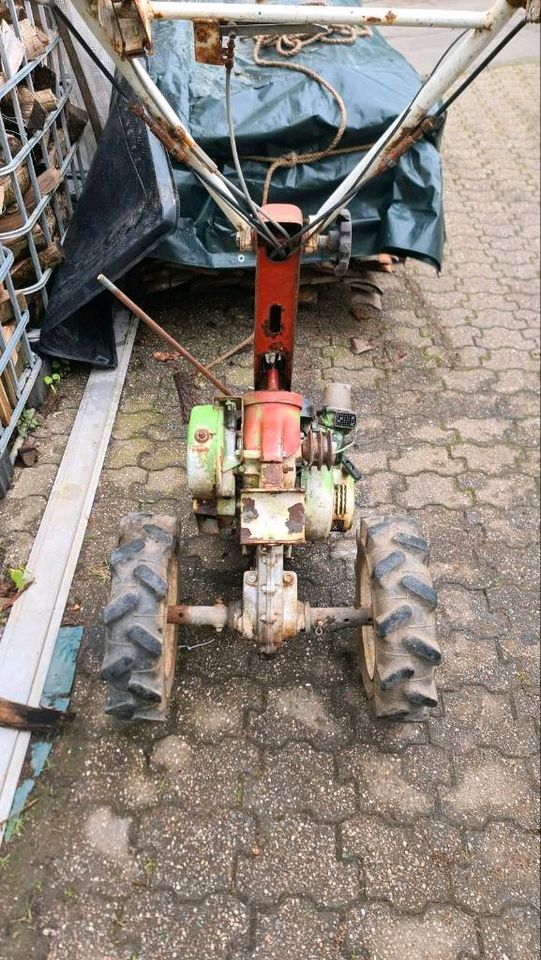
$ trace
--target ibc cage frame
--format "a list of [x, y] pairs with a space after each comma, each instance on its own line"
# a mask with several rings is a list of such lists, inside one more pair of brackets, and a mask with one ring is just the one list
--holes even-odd
[[[76, 81], [70, 74], [52, 8], [25, 1], [16, 5], [14, 0], [2, 0], [2, 27], [7, 22], [18, 41], [22, 40], [19, 19], [22, 9], [25, 19], [49, 37], [49, 41], [35, 58], [29, 59], [25, 49], [18, 70], [12, 72], [5, 33], [0, 29], [0, 61], [2, 76], [0, 87], [0, 183], [10, 183], [14, 216], [8, 217], [7, 230], [0, 215], [0, 289], [10, 317], [9, 323], [0, 324], [0, 496], [5, 493], [12, 473], [9, 447], [21, 415], [38, 380], [43, 361], [32, 351], [31, 317], [39, 318], [48, 303], [47, 286], [53, 267], [41, 264], [36, 237], [37, 231], [47, 247], [57, 239], [62, 243], [76, 202], [81, 193], [86, 173], [80, 138], [71, 140], [66, 109], [68, 102], [79, 99]], [[56, 103], [38, 129], [29, 131], [22, 112], [19, 91], [24, 88], [34, 95], [36, 70], [46, 66], [55, 78], [53, 92]], [[13, 251], [15, 247], [24, 248], [35, 278], [18, 283]], [[56, 174], [48, 180], [38, 175], [40, 168], [43, 172], [55, 170]]]

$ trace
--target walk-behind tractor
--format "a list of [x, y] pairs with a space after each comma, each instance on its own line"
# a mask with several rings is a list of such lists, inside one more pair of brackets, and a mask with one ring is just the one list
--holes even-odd
[[[370, 516], [362, 520], [357, 534], [356, 595], [350, 607], [313, 607], [299, 599], [296, 574], [283, 565], [300, 544], [325, 540], [332, 531], [347, 532], [354, 523], [354, 484], [360, 478], [349, 454], [358, 427], [348, 385], [329, 382], [320, 398], [302, 396], [292, 390], [293, 356], [301, 258], [309, 254], [345, 273], [351, 253], [351, 225], [346, 205], [368, 180], [392, 166], [410, 146], [435, 128], [447, 107], [525, 23], [539, 18], [539, 0], [498, 0], [488, 13], [330, 6], [137, 0], [120, 3], [101, 0], [97, 8], [83, 0], [74, 3], [134, 91], [133, 113], [150, 127], [174, 158], [190, 166], [236, 229], [238, 250], [256, 252], [254, 347], [254, 389], [237, 397], [103, 276], [99, 280], [212, 382], [218, 393], [212, 403], [194, 407], [187, 432], [187, 473], [194, 514], [202, 535], [237, 531], [242, 548], [252, 561], [243, 578], [242, 596], [234, 602], [200, 606], [178, 605], [178, 523], [174, 517], [135, 513], [123, 519], [119, 546], [111, 556], [112, 594], [103, 614], [107, 635], [102, 675], [109, 685], [107, 711], [118, 718], [164, 718], [174, 673], [177, 628], [196, 626], [237, 631], [267, 655], [275, 654], [290, 637], [329, 629], [354, 628], [359, 636], [362, 677], [378, 717], [419, 720], [438, 704], [434, 675], [441, 656], [435, 637], [436, 594], [428, 572], [428, 545], [412, 517]], [[237, 151], [231, 110], [230, 83], [237, 37], [280, 30], [283, 35], [309, 34], [338, 24], [446, 26], [464, 30], [421, 87], [411, 103], [371, 147], [317, 213], [308, 218], [294, 205], [257, 205], [247, 189]], [[237, 183], [230, 182], [195, 141], [147, 75], [139, 56], [152, 50], [151, 25], [152, 18], [193, 20], [197, 59], [226, 67], [225, 97]], [[450, 95], [446, 93], [522, 6], [518, 21]]]

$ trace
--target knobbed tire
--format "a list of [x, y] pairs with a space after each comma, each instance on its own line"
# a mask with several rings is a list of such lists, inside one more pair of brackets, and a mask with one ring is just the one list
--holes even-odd
[[179, 531], [176, 518], [160, 514], [132, 513], [121, 520], [119, 544], [110, 557], [111, 577], [110, 601], [101, 615], [106, 628], [105, 650], [101, 675], [109, 686], [105, 709], [106, 713], [122, 720], [141, 719], [165, 719], [171, 689], [176, 656], [176, 627], [167, 623], [167, 607], [178, 603], [178, 570], [177, 555]]
[[356, 571], [357, 605], [372, 608], [373, 623], [359, 628], [361, 671], [365, 690], [372, 701], [376, 717], [408, 721], [423, 721], [439, 703], [434, 674], [441, 659], [441, 653], [436, 640], [436, 617], [437, 595], [432, 583], [428, 567], [429, 545], [420, 532], [417, 520], [408, 516], [372, 517], [362, 520], [359, 531]]

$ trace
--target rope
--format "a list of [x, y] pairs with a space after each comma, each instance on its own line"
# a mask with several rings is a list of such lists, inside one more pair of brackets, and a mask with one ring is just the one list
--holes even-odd
[[[303, 64], [287, 62], [287, 58], [295, 57], [310, 45], [318, 43], [336, 46], [343, 45], [353, 46], [359, 36], [371, 36], [371, 28], [349, 25], [328, 25], [316, 34], [279, 35], [281, 34], [256, 36], [253, 54], [254, 64], [264, 67], [290, 70], [304, 75], [318, 83], [330, 94], [337, 104], [340, 120], [336, 133], [326, 148], [299, 154], [294, 152], [278, 157], [246, 157], [251, 160], [270, 164], [263, 186], [262, 205], [267, 203], [272, 179], [277, 169], [284, 168], [292, 168], [300, 164], [314, 163], [334, 154], [356, 152], [367, 148], [363, 147], [338, 148], [347, 127], [347, 110], [343, 97], [333, 85], [313, 69]], [[271, 59], [263, 55], [263, 51], [274, 47], [277, 54], [286, 59], [282, 60]], [[327, 5], [327, 0], [310, 0], [310, 5]]]

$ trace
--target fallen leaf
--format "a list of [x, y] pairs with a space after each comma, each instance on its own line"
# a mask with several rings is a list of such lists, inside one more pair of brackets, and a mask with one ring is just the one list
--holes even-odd
[[367, 341], [360, 338], [354, 337], [350, 337], [350, 348], [351, 352], [355, 355], [359, 355], [364, 353], [373, 349], [373, 346]]
[[158, 351], [153, 353], [153, 357], [156, 361], [161, 362], [175, 362], [180, 358], [180, 354], [173, 352], [168, 352]]

